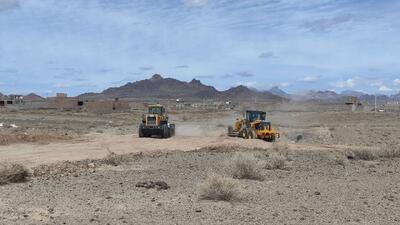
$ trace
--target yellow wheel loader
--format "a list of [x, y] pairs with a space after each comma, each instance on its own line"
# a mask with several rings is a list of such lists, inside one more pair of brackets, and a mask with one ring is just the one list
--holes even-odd
[[148, 113], [142, 116], [142, 122], [139, 127], [139, 136], [140, 138], [145, 137], [150, 137], [154, 135], [161, 136], [161, 138], [168, 138], [175, 135], [175, 124], [173, 124], [169, 123], [165, 108], [161, 105], [158, 104], [154, 105], [150, 105], [148, 108]]
[[243, 118], [237, 120], [234, 126], [228, 126], [228, 136], [233, 137], [241, 137], [247, 139], [262, 139], [270, 142], [274, 142], [278, 138], [280, 138], [280, 135], [278, 131], [272, 127], [271, 122], [266, 120], [266, 112], [259, 111], [247, 110]]

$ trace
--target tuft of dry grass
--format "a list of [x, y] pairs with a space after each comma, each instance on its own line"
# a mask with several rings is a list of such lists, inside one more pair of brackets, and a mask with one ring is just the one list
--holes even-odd
[[371, 149], [358, 149], [356, 150], [351, 150], [346, 152], [347, 158], [350, 159], [359, 160], [372, 161], [378, 159], [379, 157], [377, 150]]
[[19, 183], [27, 181], [31, 174], [28, 169], [24, 166], [19, 164], [11, 163], [3, 163], [5, 164], [0, 164], [0, 185], [3, 185], [11, 183]]
[[337, 164], [343, 166], [345, 169], [349, 163], [349, 161], [347, 157], [342, 153], [335, 155], [334, 160], [336, 163]]
[[230, 171], [233, 177], [233, 178], [240, 179], [246, 179], [261, 180], [263, 179], [258, 165], [258, 161], [253, 155], [246, 153], [237, 153], [239, 154], [235, 154], [232, 160], [229, 165]]
[[218, 175], [210, 175], [205, 181], [205, 182], [200, 185], [199, 190], [199, 198], [202, 199], [206, 200], [225, 201], [231, 201], [237, 199], [238, 199], [239, 192], [238, 185], [235, 180], [231, 179], [232, 178], [225, 177]]
[[116, 153], [112, 152], [108, 151], [110, 152], [101, 160], [102, 165], [103, 164], [116, 166], [120, 165], [126, 160], [123, 155], [117, 155]]
[[400, 148], [396, 146], [388, 145], [386, 146], [384, 146], [382, 150], [378, 153], [380, 158], [389, 158], [387, 159], [394, 158], [400, 158]]
[[279, 169], [282, 170], [286, 168], [287, 162], [287, 156], [283, 153], [278, 152], [274, 152], [270, 154], [267, 162], [265, 166], [266, 169], [273, 170]]
[[289, 150], [289, 144], [285, 142], [275, 142], [274, 141], [272, 150], [278, 152], [288, 152]]

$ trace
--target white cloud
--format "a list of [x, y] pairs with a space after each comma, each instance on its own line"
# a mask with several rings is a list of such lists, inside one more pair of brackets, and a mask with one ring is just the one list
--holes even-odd
[[399, 86], [400, 86], [400, 79], [396, 78], [398, 79], [396, 79], [393, 81], [394, 85]]
[[0, 11], [3, 10], [14, 8], [19, 6], [19, 1], [17, 0], [0, 0]]
[[72, 86], [69, 84], [62, 83], [58, 83], [53, 86], [56, 88], [68, 88]]
[[281, 87], [286, 87], [290, 86], [290, 83], [287, 82], [283, 82], [278, 85]]
[[193, 6], [202, 6], [208, 3], [208, 0], [183, 0], [183, 1], [186, 5]]
[[350, 78], [350, 79], [345, 80], [343, 81], [339, 81], [334, 84], [334, 86], [338, 87], [339, 88], [351, 88], [355, 86], [356, 85], [355, 80]]
[[381, 92], [390, 92], [394, 90], [384, 85], [383, 85], [381, 86], [380, 86], [378, 90]]
[[369, 84], [369, 85], [375, 87], [379, 87], [383, 85], [384, 84], [380, 81], [374, 81], [370, 83]]
[[317, 76], [307, 76], [305, 77], [299, 81], [306, 82], [315, 82], [319, 80], [321, 78]]

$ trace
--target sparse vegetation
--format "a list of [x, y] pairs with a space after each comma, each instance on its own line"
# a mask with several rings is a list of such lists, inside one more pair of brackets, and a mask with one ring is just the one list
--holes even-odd
[[204, 183], [200, 185], [199, 192], [199, 198], [202, 199], [207, 200], [226, 201], [230, 201], [234, 200], [238, 198], [239, 192], [238, 185], [236, 181], [230, 178], [221, 176], [219, 175], [210, 175], [205, 181]]
[[377, 148], [371, 149], [351, 150], [347, 151], [346, 154], [348, 159], [359, 160], [364, 160], [369, 161], [376, 160], [380, 158], [384, 158], [388, 159], [395, 158], [400, 158], [400, 148], [395, 145], [391, 145], [387, 144], [389, 145], [385, 145], [379, 149]]
[[289, 144], [285, 142], [274, 142], [273, 145], [273, 151], [280, 152], [288, 152], [289, 148]]
[[124, 160], [124, 156], [122, 155], [117, 155], [116, 153], [112, 152], [109, 151], [109, 152], [101, 161], [103, 164], [117, 166], [121, 164]]
[[349, 161], [347, 157], [344, 154], [340, 153], [342, 154], [335, 155], [334, 160], [336, 163], [337, 164], [343, 166], [345, 169], [347, 165], [348, 165]]
[[287, 162], [287, 157], [285, 154], [278, 152], [274, 152], [270, 154], [267, 162], [265, 168], [271, 170], [279, 169], [281, 170], [286, 168]]
[[24, 166], [19, 164], [11, 163], [2, 163], [4, 164], [0, 164], [0, 185], [4, 185], [10, 183], [19, 183], [27, 181], [27, 180], [30, 176], [31, 175], [28, 169]]
[[377, 150], [373, 149], [359, 149], [355, 150], [351, 150], [346, 152], [347, 158], [350, 159], [359, 160], [363, 160], [370, 161], [375, 160], [379, 158], [379, 155], [377, 154]]
[[384, 158], [400, 158], [400, 148], [396, 146], [388, 145], [384, 147], [383, 148], [379, 153], [379, 157]]
[[230, 171], [233, 177], [233, 178], [240, 179], [248, 179], [261, 180], [263, 179], [258, 166], [258, 160], [252, 155], [248, 153], [237, 153], [239, 154], [235, 154], [231, 162], [230, 163]]

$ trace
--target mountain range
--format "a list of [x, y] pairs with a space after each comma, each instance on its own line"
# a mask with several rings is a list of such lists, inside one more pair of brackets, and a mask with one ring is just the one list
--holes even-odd
[[100, 93], [88, 93], [77, 96], [80, 98], [92, 99], [113, 98], [147, 98], [170, 99], [176, 99], [180, 98], [187, 99], [206, 99], [235, 100], [256, 99], [272, 101], [281, 101], [288, 100], [284, 97], [273, 93], [269, 91], [260, 91], [252, 89], [242, 85], [231, 88], [225, 91], [219, 91], [213, 87], [205, 85], [199, 80], [194, 79], [189, 82], [181, 81], [171, 78], [163, 78], [160, 74], [155, 74], [149, 79], [141, 80], [118, 87], [109, 88]]
[[[307, 101], [307, 100], [328, 101], [339, 101], [348, 96], [353, 96], [358, 97], [360, 101], [374, 103], [375, 99], [375, 95], [364, 93], [359, 91], [347, 90], [337, 93], [333, 91], [316, 91], [312, 90], [301, 94], [288, 94], [277, 86], [265, 91], [258, 90], [241, 85], [229, 89], [224, 91], [220, 91], [213, 87], [203, 84], [200, 80], [194, 79], [189, 82], [182, 81], [171, 78], [165, 78], [158, 74], [154, 74], [151, 78], [125, 84], [119, 87], [115, 87], [109, 88], [99, 93], [85, 93], [76, 97], [83, 99], [107, 99], [118, 98], [147, 99], [151, 98], [158, 99], [212, 99], [225, 101], [240, 100], [263, 100], [277, 102], [292, 100]], [[400, 91], [398, 94], [389, 96], [385, 95], [377, 95], [376, 100], [381, 103], [391, 101], [400, 101]], [[41, 101], [45, 99], [37, 94], [32, 93], [24, 96], [24, 99], [28, 101]], [[0, 93], [0, 98], [7, 98], [7, 96]]]

